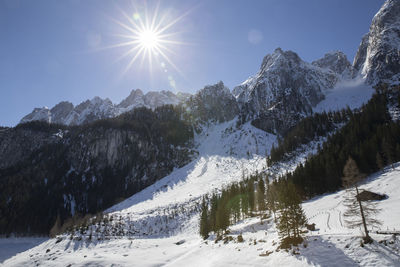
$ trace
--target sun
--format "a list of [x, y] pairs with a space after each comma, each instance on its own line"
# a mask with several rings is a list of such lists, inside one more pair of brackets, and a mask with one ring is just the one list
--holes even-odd
[[189, 11], [175, 18], [169, 14], [159, 14], [160, 1], [155, 8], [151, 8], [155, 13], [149, 14], [146, 6], [139, 11], [136, 7], [132, 15], [128, 15], [124, 10], [120, 10], [123, 20], [118, 20], [111, 18], [111, 20], [120, 26], [121, 34], [113, 34], [125, 40], [106, 48], [127, 47], [126, 51], [117, 61], [121, 60], [125, 58], [130, 58], [127, 65], [122, 74], [128, 72], [130, 68], [140, 60], [140, 68], [146, 62], [151, 73], [154, 63], [163, 68], [164, 72], [168, 72], [166, 68], [167, 64], [171, 66], [182, 75], [182, 73], [173, 62], [171, 59], [172, 55], [176, 55], [175, 48], [186, 43], [180, 41], [175, 37], [179, 34], [173, 30], [174, 26], [184, 17], [189, 13]]
[[160, 39], [160, 38], [156, 32], [149, 30], [145, 30], [141, 32], [139, 32], [138, 37], [139, 42], [140, 46], [146, 49], [151, 50], [155, 49], [159, 49]]

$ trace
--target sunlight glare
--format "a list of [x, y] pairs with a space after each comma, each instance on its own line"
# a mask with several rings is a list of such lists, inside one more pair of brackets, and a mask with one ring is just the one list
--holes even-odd
[[151, 50], [159, 46], [159, 37], [156, 32], [154, 32], [150, 30], [145, 30], [143, 31], [138, 34], [140, 45], [146, 49], [150, 49]]
[[[170, 57], [179, 55], [175, 50], [181, 45], [187, 45], [188, 43], [181, 42], [176, 39], [180, 33], [172, 29], [186, 16], [190, 13], [190, 10], [177, 17], [173, 18], [167, 13], [159, 14], [160, 1], [157, 5], [153, 10], [153, 14], [149, 15], [146, 4], [143, 10], [139, 10], [135, 7], [134, 12], [129, 15], [123, 10], [119, 8], [122, 16], [125, 21], [109, 18], [120, 27], [123, 32], [114, 35], [125, 39], [126, 40], [105, 48], [113, 48], [128, 47], [127, 51], [120, 56], [116, 61], [119, 61], [127, 57], [130, 57], [127, 65], [121, 74], [122, 76], [126, 74], [133, 65], [139, 60], [141, 68], [146, 61], [151, 75], [153, 71], [153, 66], [160, 66], [163, 73], [169, 72], [168, 67], [169, 65], [183, 77], [182, 71], [175, 65]], [[175, 81], [170, 82], [171, 87], [175, 87]]]

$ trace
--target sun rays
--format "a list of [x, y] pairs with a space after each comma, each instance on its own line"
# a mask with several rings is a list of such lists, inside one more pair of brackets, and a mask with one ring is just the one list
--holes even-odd
[[[135, 7], [132, 15], [128, 15], [124, 10], [120, 9], [121, 19], [110, 18], [114, 23], [118, 25], [120, 29], [123, 33], [113, 34], [122, 41], [106, 48], [124, 48], [126, 49], [117, 60], [118, 61], [128, 58], [127, 63], [122, 73], [124, 76], [134, 65], [139, 64], [140, 68], [147, 66], [151, 74], [153, 70], [153, 65], [157, 63], [164, 73], [168, 72], [167, 66], [171, 66], [176, 71], [182, 75], [181, 71], [174, 63], [171, 57], [178, 54], [176, 50], [182, 45], [188, 44], [176, 39], [179, 34], [174, 28], [190, 11], [187, 12], [175, 18], [171, 18], [171, 14], [166, 11], [163, 15], [160, 11], [160, 2], [155, 6], [150, 13], [146, 4], [141, 10]], [[171, 87], [175, 87], [175, 81], [169, 77]]]

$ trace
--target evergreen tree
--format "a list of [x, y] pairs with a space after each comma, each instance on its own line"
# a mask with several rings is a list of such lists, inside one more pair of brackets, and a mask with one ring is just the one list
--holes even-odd
[[254, 184], [254, 180], [252, 179], [248, 179], [247, 184], [247, 189], [249, 205], [250, 213], [252, 214], [255, 210], [255, 195]]
[[378, 151], [376, 154], [376, 162], [377, 166], [381, 171], [384, 167], [384, 162], [382, 157]]
[[277, 192], [276, 187], [277, 189], [277, 185], [275, 181], [274, 181], [270, 184], [271, 183], [267, 182], [267, 190], [266, 194], [267, 200], [267, 206], [268, 210], [272, 212], [274, 217], [274, 221], [276, 222], [276, 206]]
[[391, 164], [392, 169], [394, 169], [394, 152], [391, 145], [388, 141], [384, 139], [382, 143], [383, 154], [384, 154], [386, 161], [387, 164]]
[[301, 199], [293, 183], [285, 181], [280, 182], [279, 190], [278, 205], [279, 210], [277, 223], [277, 227], [279, 234], [281, 238], [281, 244], [297, 244], [303, 241], [300, 229], [306, 225], [307, 219], [303, 210], [301, 206]]
[[229, 225], [230, 221], [230, 213], [227, 207], [227, 204], [228, 200], [226, 196], [227, 195], [222, 195], [219, 200], [219, 201], [216, 213], [216, 232], [219, 232], [220, 230], [225, 231]]
[[207, 239], [209, 236], [210, 229], [209, 224], [209, 220], [208, 215], [209, 217], [208, 204], [206, 198], [206, 196], [204, 196], [202, 202], [201, 207], [200, 226], [200, 235], [204, 238], [202, 239]]
[[258, 210], [261, 211], [265, 211], [266, 209], [265, 189], [264, 181], [262, 177], [260, 177], [257, 184], [257, 196]]
[[216, 193], [213, 193], [212, 197], [211, 198], [211, 206], [209, 216], [209, 224], [210, 230], [216, 232], [217, 230], [217, 217], [218, 201], [218, 197]]
[[249, 211], [249, 197], [247, 193], [246, 186], [243, 180], [241, 183], [240, 181], [240, 195], [241, 199], [240, 200], [241, 204], [241, 208], [242, 218], [244, 218], [248, 215]]

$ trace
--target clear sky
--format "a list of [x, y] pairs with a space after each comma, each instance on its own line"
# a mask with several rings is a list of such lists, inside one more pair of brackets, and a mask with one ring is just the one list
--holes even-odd
[[[53, 106], [64, 99], [76, 104], [95, 96], [106, 97], [117, 103], [127, 96], [132, 89], [141, 88], [144, 92], [156, 90], [184, 91], [193, 93], [208, 84], [212, 84], [221, 80], [231, 89], [257, 72], [264, 56], [278, 47], [297, 52], [302, 59], [310, 62], [333, 50], [342, 50], [352, 61], [363, 34], [367, 33], [372, 19], [384, 1], [379, 0], [197, 0], [131, 1], [85, 0], [0, 0], [0, 125], [13, 126], [25, 115], [31, 112], [34, 107]], [[151, 22], [157, 6], [159, 6], [156, 22], [161, 21], [160, 28], [170, 25], [162, 34], [167, 34], [165, 48], [160, 48], [161, 52], [167, 56], [170, 62], [159, 54], [153, 53], [150, 68], [148, 57], [142, 62], [143, 53], [126, 69], [138, 50], [122, 58], [135, 44], [111, 48], [111, 46], [131, 40], [120, 35], [136, 35], [120, 24], [134, 28], [129, 21], [145, 21], [145, 9]]]

